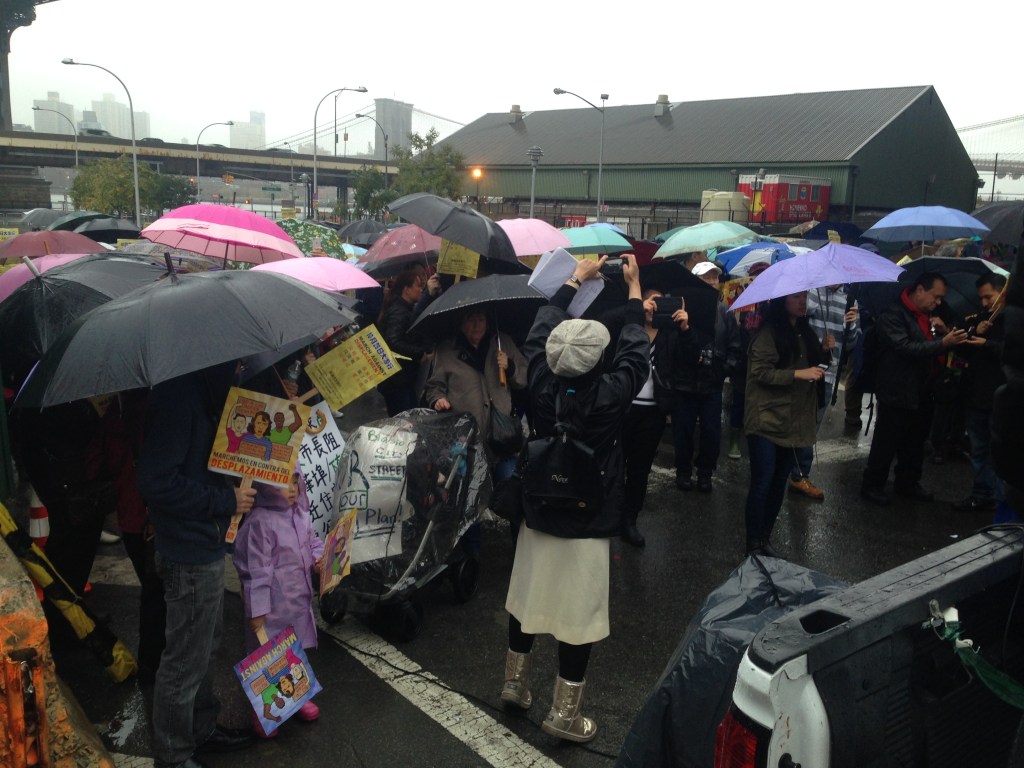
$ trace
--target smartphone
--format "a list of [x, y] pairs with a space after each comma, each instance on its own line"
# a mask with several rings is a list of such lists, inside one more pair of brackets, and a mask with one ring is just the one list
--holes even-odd
[[815, 366], [823, 371], [827, 371], [830, 367], [829, 364], [823, 363], [821, 363]]
[[682, 300], [678, 297], [671, 297], [664, 296], [660, 297], [655, 297], [655, 314], [666, 314], [671, 316], [678, 310], [682, 309]]

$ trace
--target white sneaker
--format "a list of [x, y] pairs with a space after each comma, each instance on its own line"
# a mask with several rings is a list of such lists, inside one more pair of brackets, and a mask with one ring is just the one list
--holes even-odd
[[99, 539], [100, 543], [105, 545], [114, 544], [121, 540], [120, 536], [104, 530], [102, 530]]

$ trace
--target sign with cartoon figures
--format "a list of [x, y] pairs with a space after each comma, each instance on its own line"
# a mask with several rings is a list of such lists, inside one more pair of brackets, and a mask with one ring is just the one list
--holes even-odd
[[300, 642], [292, 627], [288, 627], [233, 667], [252, 708], [265, 733], [270, 734], [322, 689], [315, 676]]
[[341, 583], [351, 570], [351, 563], [352, 543], [356, 524], [357, 510], [352, 509], [340, 517], [338, 522], [325, 539], [324, 552], [320, 568], [320, 596], [322, 597]]
[[398, 372], [400, 365], [375, 326], [370, 325], [333, 348], [305, 368], [306, 373], [332, 410], [339, 410], [382, 381]]
[[316, 535], [324, 541], [330, 530], [329, 521], [334, 518], [334, 490], [340, 461], [346, 442], [325, 402], [313, 406], [307, 423], [306, 432], [301, 443], [299, 460], [305, 482], [312, 526]]
[[299, 456], [310, 407], [290, 400], [262, 394], [235, 387], [230, 390], [207, 466], [211, 471], [241, 477], [250, 477], [255, 481], [281, 487], [287, 487]]
[[342, 458], [335, 497], [336, 508], [339, 514], [355, 511], [355, 529], [350, 563], [356, 564], [402, 553], [403, 523], [415, 513], [413, 507], [406, 498], [406, 462], [416, 445], [417, 435], [398, 420], [359, 428], [352, 434]]

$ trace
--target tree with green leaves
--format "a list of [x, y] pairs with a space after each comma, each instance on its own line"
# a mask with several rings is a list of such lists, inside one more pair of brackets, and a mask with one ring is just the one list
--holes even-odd
[[54, 1], [52, 0], [0, 0], [0, 130], [10, 131], [13, 125], [10, 100], [10, 84], [9, 55], [11, 48], [11, 36], [16, 29], [30, 25], [36, 19], [35, 6]]
[[385, 189], [385, 175], [378, 169], [364, 165], [361, 169], [353, 173], [354, 211], [356, 218], [370, 217], [375, 218], [383, 215], [386, 211], [387, 205], [400, 195], [393, 189]]
[[424, 137], [416, 133], [409, 134], [409, 146], [397, 146], [393, 152], [399, 170], [393, 181], [392, 190], [399, 196], [417, 192], [426, 192], [451, 199], [461, 197], [464, 174], [464, 157], [449, 144], [439, 148], [435, 146], [439, 134], [436, 129], [432, 128]]
[[[115, 159], [102, 159], [83, 164], [71, 185], [71, 196], [76, 208], [96, 211], [130, 219], [134, 218], [134, 187], [131, 157], [125, 155]], [[159, 175], [143, 162], [139, 167], [139, 198], [143, 211], [152, 211], [160, 215], [165, 208], [173, 208], [195, 202], [195, 186], [187, 177]]]

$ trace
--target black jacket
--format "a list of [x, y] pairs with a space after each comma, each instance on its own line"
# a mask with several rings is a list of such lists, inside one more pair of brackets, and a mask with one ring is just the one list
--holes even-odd
[[888, 406], [915, 410], [932, 397], [932, 372], [937, 358], [944, 350], [941, 338], [927, 339], [913, 314], [898, 299], [896, 304], [880, 314], [872, 331], [875, 339], [867, 341], [868, 347], [864, 352], [875, 357], [871, 363], [875, 396], [879, 402]]
[[720, 390], [726, 377], [733, 375], [737, 368], [741, 354], [740, 329], [735, 319], [724, 304], [718, 303], [714, 337], [694, 327], [687, 331], [674, 334], [675, 344], [670, 374], [671, 388], [676, 392], [688, 394], [707, 394]]
[[[1002, 360], [1006, 383], [997, 389], [993, 401], [992, 426], [992, 459], [998, 475], [1006, 482], [1007, 501], [1019, 512], [1024, 509], [1024, 482], [1021, 478], [1021, 469], [1024, 465], [1024, 386], [1024, 289], [1018, 280], [1011, 280], [1007, 289], [1005, 309], [1003, 313], [1005, 338]], [[1024, 250], [1020, 250], [1017, 255], [1012, 275], [1024, 275]]]
[[[967, 367], [963, 375], [962, 385], [965, 405], [969, 408], [988, 410], [992, 408], [993, 396], [995, 392], [1006, 380], [1001, 363], [1004, 345], [1005, 315], [998, 315], [986, 336], [986, 344], [980, 347], [965, 346], [958, 349], [958, 354], [966, 360]], [[965, 327], [971, 327], [978, 320], [988, 316], [986, 315], [964, 318]]]
[[416, 309], [399, 296], [384, 312], [378, 329], [392, 351], [410, 359], [400, 361], [401, 370], [378, 385], [378, 390], [385, 392], [394, 392], [402, 389], [415, 387], [421, 358], [433, 348], [429, 340], [417, 332], [409, 333], [409, 328], [418, 315]]
[[[569, 538], [604, 538], [618, 535], [621, 529], [621, 504], [624, 464], [620, 438], [623, 421], [631, 403], [647, 379], [649, 368], [649, 340], [643, 326], [644, 314], [640, 300], [629, 300], [611, 368], [600, 374], [575, 380], [559, 379], [548, 367], [545, 348], [549, 334], [560, 322], [570, 318], [565, 310], [575, 294], [574, 288], [563, 286], [552, 298], [550, 304], [540, 309], [523, 348], [528, 364], [528, 385], [536, 435], [543, 438], [554, 434], [556, 394], [568, 385], [577, 388], [576, 397], [587, 406], [584, 432], [577, 437], [593, 450], [604, 474], [604, 503], [599, 513], [587, 512], [576, 520], [567, 515], [563, 522]], [[526, 509], [528, 526], [532, 510]]]

